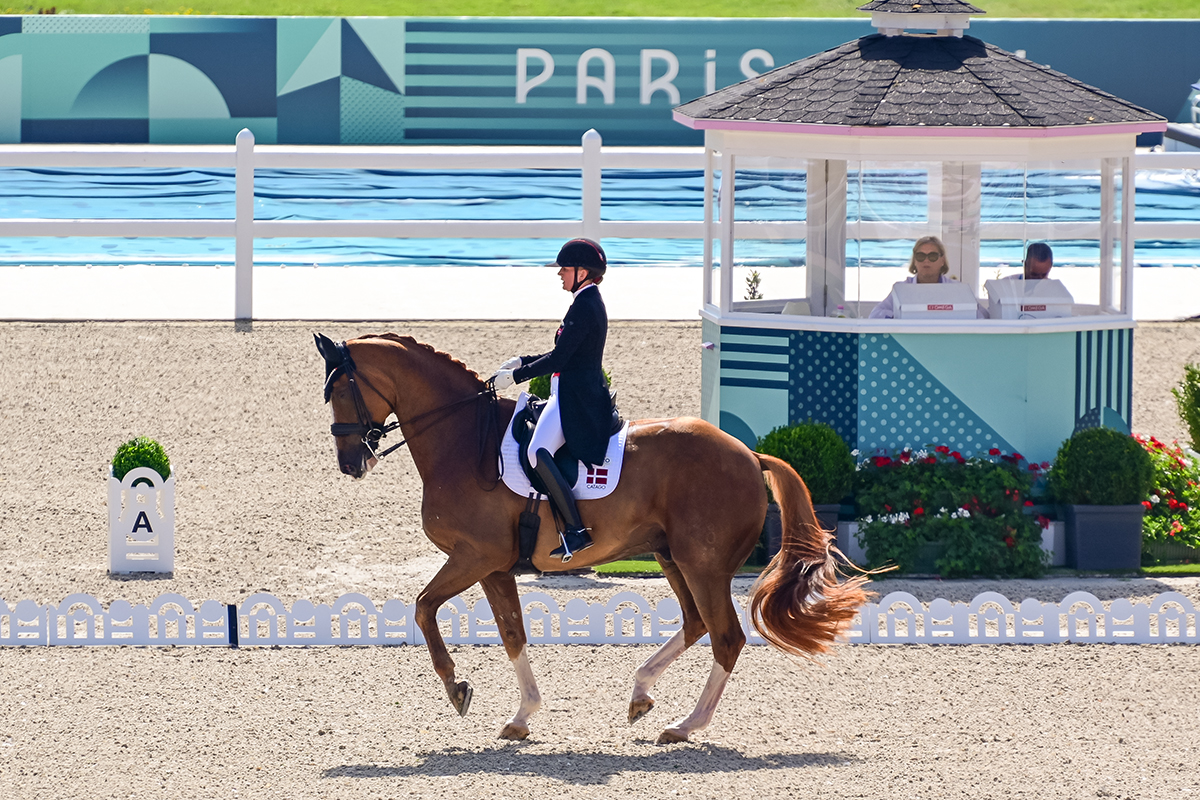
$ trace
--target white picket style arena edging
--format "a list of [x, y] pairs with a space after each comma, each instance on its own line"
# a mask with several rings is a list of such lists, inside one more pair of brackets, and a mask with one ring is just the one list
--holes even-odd
[[[27, 599], [10, 606], [0, 598], [0, 646], [63, 645], [327, 646], [425, 644], [413, 620], [415, 606], [392, 598], [378, 607], [363, 594], [348, 593], [328, 605], [298, 599], [290, 609], [274, 595], [258, 592], [238, 607], [207, 599], [196, 606], [179, 594], [162, 594], [147, 606], [116, 600], [106, 609], [90, 594], [72, 594], [57, 605], [41, 606]], [[1141, 604], [1115, 599], [1107, 607], [1091, 593], [1074, 592], [1058, 603], [1027, 599], [1016, 606], [997, 592], [984, 592], [965, 604], [935, 598], [927, 607], [909, 593], [893, 592], [876, 604], [866, 605], [846, 636], [850, 644], [905, 644], [1200, 643], [1200, 615], [1187, 597], [1170, 591]], [[576, 597], [561, 607], [550, 595], [535, 591], [522, 596], [525, 629], [531, 644], [662, 644], [682, 626], [679, 604], [671, 597], [652, 604], [635, 592], [625, 591], [606, 602], [589, 603]], [[485, 598], [470, 606], [458, 596], [444, 604], [438, 615], [444, 637], [449, 644], [500, 644], [500, 636]], [[735, 598], [750, 645], [765, 643], [749, 623], [746, 612]]]

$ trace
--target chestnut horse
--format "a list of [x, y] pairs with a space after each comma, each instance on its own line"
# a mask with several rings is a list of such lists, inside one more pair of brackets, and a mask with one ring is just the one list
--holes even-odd
[[[714, 664], [693, 712], [663, 730], [659, 743], [683, 741], [708, 725], [746, 639], [731, 596], [731, 579], [753, 550], [762, 529], [768, 501], [764, 473], [782, 510], [782, 547], [751, 590], [752, 624], [770, 643], [790, 654], [809, 656], [827, 651], [866, 600], [863, 574], [838, 582], [841, 555], [816, 520], [807, 488], [795, 471], [782, 460], [753, 452], [741, 442], [699, 418], [682, 418], [632, 422], [619, 486], [606, 498], [579, 502], [580, 513], [596, 543], [565, 566], [549, 555], [560, 539], [545, 503], [532, 564], [545, 573], [589, 566], [653, 552], [682, 608], [682, 628], [636, 670], [628, 717], [633, 724], [655, 705], [650, 690], [668, 666], [706, 633], [710, 634]], [[459, 715], [467, 713], [473, 689], [459, 680], [437, 624], [436, 613], [446, 601], [479, 582], [489, 602], [520, 690], [519, 708], [500, 731], [500, 738], [523, 739], [542, 700], [527, 658], [522, 608], [511, 570], [518, 558], [518, 521], [526, 500], [498, 484], [498, 437], [514, 413], [514, 401], [496, 398], [486, 382], [460, 362], [410, 338], [389, 333], [359, 337], [339, 345], [318, 333], [317, 346], [326, 363], [326, 398], [332, 406], [337, 457], [342, 472], [359, 479], [378, 462], [376, 448], [387, 416], [395, 414], [423, 483], [422, 521], [426, 535], [448, 558], [416, 600], [415, 620], [425, 637], [435, 669]]]

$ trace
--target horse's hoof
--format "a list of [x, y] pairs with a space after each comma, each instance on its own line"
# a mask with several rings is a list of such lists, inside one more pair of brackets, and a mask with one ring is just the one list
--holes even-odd
[[455, 709], [461, 717], [466, 715], [470, 706], [473, 694], [473, 690], [467, 681], [461, 681], [456, 684], [454, 692], [450, 699]]
[[518, 741], [526, 739], [529, 735], [529, 731], [528, 727], [508, 723], [502, 729], [498, 738], [508, 740]]
[[670, 744], [688, 741], [688, 735], [677, 729], [671, 728], [667, 728], [662, 731], [657, 741], [658, 744]]
[[654, 706], [654, 700], [649, 698], [639, 700], [631, 701], [628, 712], [628, 720], [631, 725], [637, 722], [649, 713]]

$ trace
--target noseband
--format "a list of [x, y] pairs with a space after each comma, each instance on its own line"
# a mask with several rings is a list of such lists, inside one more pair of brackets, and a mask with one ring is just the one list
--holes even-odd
[[425, 412], [403, 423], [398, 421], [385, 425], [375, 422], [367, 408], [362, 392], [358, 384], [359, 380], [383, 399], [383, 394], [369, 382], [366, 377], [359, 373], [344, 341], [335, 345], [342, 360], [336, 365], [326, 362], [327, 372], [324, 388], [324, 398], [326, 403], [330, 402], [334, 383], [344, 374], [348, 381], [358, 420], [354, 423], [331, 423], [330, 431], [333, 436], [358, 436], [374, 458], [380, 459], [406, 444], [406, 438], [382, 451], [377, 452], [381, 439], [392, 431], [438, 412], [449, 410], [484, 397], [488, 398], [494, 424], [497, 407], [497, 397], [493, 380], [489, 378], [485, 383], [485, 388], [477, 393]]

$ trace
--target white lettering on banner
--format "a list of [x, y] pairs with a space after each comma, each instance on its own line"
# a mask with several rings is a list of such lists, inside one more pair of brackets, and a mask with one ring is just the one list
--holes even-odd
[[[611, 53], [601, 48], [593, 48], [585, 51], [580, 57], [577, 63], [577, 73], [576, 100], [577, 104], [587, 104], [587, 91], [590, 86], [599, 89], [607, 106], [615, 103], [615, 60]], [[598, 59], [603, 67], [603, 78], [590, 75], [588, 71], [590, 62], [594, 59]]]
[[[518, 48], [517, 55], [516, 103], [524, 104], [530, 90], [546, 82], [554, 74], [554, 61], [552, 55], [545, 50], [538, 48]], [[531, 79], [527, 77], [528, 72], [528, 60], [534, 58], [541, 60], [543, 65], [542, 72]]]
[[716, 91], [716, 65], [715, 61], [716, 55], [716, 50], [712, 49], [705, 50], [705, 93], [710, 94]]
[[765, 50], [756, 48], [745, 52], [740, 61], [740, 69], [742, 73], [747, 79], [756, 77], [761, 73], [755, 70], [751, 65], [752, 61], [757, 60], [762, 62], [767, 70], [771, 69], [775, 66], [773, 58], [771, 54]]
[[[680, 95], [678, 90], [672, 82], [678, 74], [679, 68], [678, 60], [673, 52], [661, 49], [642, 49], [641, 56], [640, 104], [645, 105], [650, 104], [653, 94], [659, 91], [666, 92], [671, 105], [676, 105], [680, 103]], [[664, 61], [668, 67], [666, 73], [658, 78], [651, 79], [654, 61]]]

